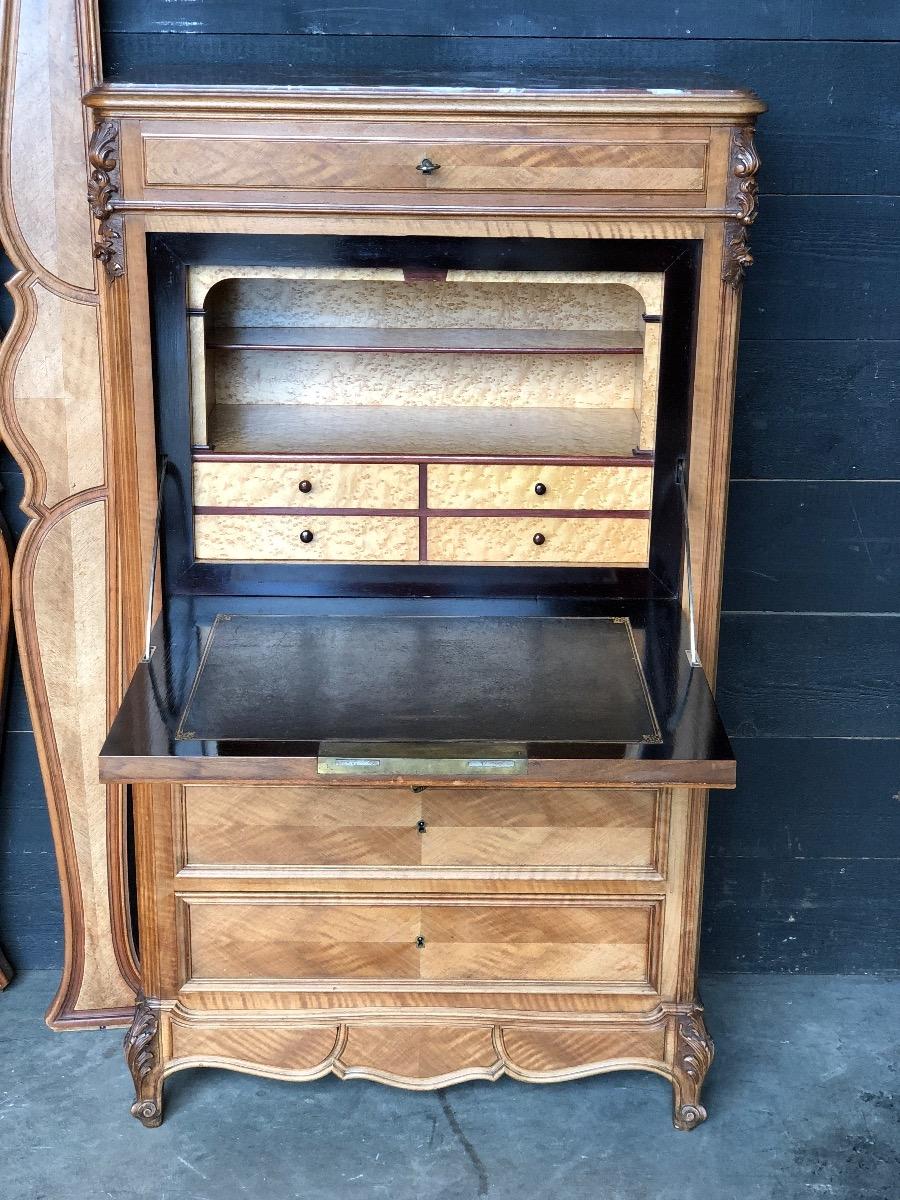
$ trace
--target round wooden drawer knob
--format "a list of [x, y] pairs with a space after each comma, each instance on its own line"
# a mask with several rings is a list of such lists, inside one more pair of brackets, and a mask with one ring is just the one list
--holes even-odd
[[311, 543], [314, 539], [314, 533], [310, 530], [306, 529], [300, 532], [300, 539], [302, 543], [307, 544]]
[[534, 491], [536, 495], [541, 496], [545, 495], [547, 491], [547, 486], [541, 482], [537, 482], [534, 486]]
[[305, 479], [300, 481], [299, 486], [298, 484], [300, 493], [309, 494], [312, 490], [312, 485], [311, 481]]
[[534, 535], [532, 540], [535, 545], [539, 546], [544, 544], [546, 540], [545, 535], [539, 532]]

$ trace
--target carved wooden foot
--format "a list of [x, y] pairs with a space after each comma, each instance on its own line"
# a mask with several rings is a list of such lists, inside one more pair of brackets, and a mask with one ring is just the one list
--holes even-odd
[[706, 1119], [707, 1111], [700, 1101], [701, 1090], [715, 1051], [713, 1040], [707, 1031], [699, 1009], [678, 1018], [674, 1068], [675, 1076], [673, 1082], [674, 1100], [673, 1123], [677, 1129], [686, 1131], [694, 1128]]
[[163, 1080], [158, 1051], [159, 1024], [157, 1014], [146, 1002], [143, 996], [138, 996], [133, 1022], [125, 1037], [124, 1050], [126, 1061], [134, 1081], [136, 1097], [130, 1112], [146, 1127], [158, 1127], [162, 1121], [162, 1100]]

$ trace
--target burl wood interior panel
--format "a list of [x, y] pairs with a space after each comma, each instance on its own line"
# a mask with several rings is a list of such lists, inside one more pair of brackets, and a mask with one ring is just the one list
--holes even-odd
[[[194, 523], [196, 559], [203, 561], [358, 561], [378, 562], [413, 561], [418, 558], [419, 521], [414, 517], [253, 515], [231, 514], [227, 515], [196, 515]], [[313, 533], [312, 541], [304, 542], [300, 536], [305, 532]]]
[[623, 408], [598, 409], [508, 408], [383, 405], [376, 412], [364, 405], [219, 404], [211, 415], [211, 438], [217, 453], [266, 454], [345, 454], [432, 457], [436, 455], [493, 458], [500, 456], [544, 458], [548, 456], [630, 457], [640, 435], [638, 418], [634, 410]]
[[250, 507], [357, 508], [416, 508], [418, 504], [419, 474], [416, 466], [407, 464], [291, 463], [210, 463], [195, 463], [193, 470], [194, 503], [198, 506]]
[[284, 267], [205, 266], [190, 268], [188, 284], [191, 308], [205, 308], [211, 328], [255, 329], [261, 327], [307, 328], [314, 327], [343, 328], [356, 330], [411, 329], [436, 331], [455, 329], [624, 331], [646, 337], [642, 314], [661, 314], [663, 275], [659, 272], [449, 270], [445, 280], [405, 280], [400, 268]]
[[321, 406], [366, 404], [371, 406], [404, 405], [419, 407], [543, 407], [551, 403], [563, 408], [634, 408], [642, 356], [595, 354], [520, 354], [465, 351], [454, 353], [368, 353], [292, 352], [264, 349], [207, 350], [214, 373], [216, 402], [224, 404], [280, 403]]
[[[693, 140], [678, 140], [677, 132], [658, 140], [641, 131], [642, 140], [630, 144], [616, 128], [526, 124], [495, 126], [433, 123], [428, 126], [395, 122], [329, 122], [328, 135], [314, 122], [286, 121], [261, 124], [233, 121], [194, 136], [170, 136], [165, 121], [146, 126], [143, 136], [143, 181], [146, 188], [316, 189], [433, 192], [499, 191], [701, 193], [705, 192], [707, 144], [697, 130], [684, 134]], [[440, 165], [432, 175], [415, 169], [425, 157]]]
[[353, 903], [191, 898], [183, 901], [187, 910], [188, 956], [192, 980], [352, 980], [574, 982], [646, 985], [649, 981], [656, 901], [621, 901], [517, 903]]
[[[644, 466], [592, 466], [433, 464], [427, 469], [428, 505], [433, 508], [565, 509], [582, 510], [646, 510], [650, 507], [652, 492], [652, 470]], [[544, 488], [541, 494], [536, 493], [535, 487]]]
[[[434, 517], [428, 519], [428, 559], [435, 562], [484, 563], [496, 562], [562, 564], [646, 565], [649, 547], [649, 520], [634, 518], [604, 518], [550, 517], [537, 514], [533, 517]], [[540, 544], [535, 544], [535, 535], [544, 539]]]
[[412, 788], [219, 786], [187, 785], [184, 790], [185, 859], [188, 865], [235, 866], [349, 866], [545, 868], [598, 867], [623, 870], [652, 868], [656, 864], [657, 792], [635, 790], [431, 788], [416, 792]]

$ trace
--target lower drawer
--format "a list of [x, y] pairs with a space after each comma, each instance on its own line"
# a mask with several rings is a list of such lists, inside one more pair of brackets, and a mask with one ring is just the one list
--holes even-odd
[[192, 897], [184, 901], [191, 980], [321, 980], [578, 982], [648, 985], [660, 902], [651, 900], [559, 901], [555, 903], [396, 902], [344, 903], [242, 897], [233, 899]]
[[195, 554], [200, 561], [254, 561], [383, 562], [414, 561], [418, 559], [419, 522], [415, 517], [358, 517], [306, 515], [302, 516], [238, 514], [219, 515], [197, 514], [194, 520]]
[[656, 791], [559, 788], [548, 789], [430, 788], [416, 793], [410, 788], [356, 788], [186, 785], [184, 792], [185, 863], [189, 866], [277, 868], [292, 867], [442, 867], [510, 870], [517, 868], [593, 868], [609, 874], [661, 872], [660, 799]]
[[502, 562], [536, 564], [647, 565], [649, 544], [649, 521], [645, 518], [608, 518], [546, 517], [537, 514], [533, 517], [434, 517], [427, 521], [428, 559], [437, 562], [478, 563]]

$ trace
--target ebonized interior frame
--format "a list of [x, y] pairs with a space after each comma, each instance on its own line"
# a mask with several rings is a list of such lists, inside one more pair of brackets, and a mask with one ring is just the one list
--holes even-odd
[[[678, 458], [688, 459], [693, 356], [701, 243], [687, 240], [653, 240], [201, 234], [153, 235], [147, 237], [158, 454], [169, 461], [164, 490], [161, 550], [166, 594], [349, 597], [513, 597], [676, 598], [679, 592], [683, 549], [680, 502], [674, 476]], [[322, 265], [438, 269], [657, 271], [665, 272], [664, 302], [649, 569], [639, 568], [278, 563], [197, 563], [193, 549], [189, 358], [186, 280], [188, 267], [205, 265], [262, 266]]]

